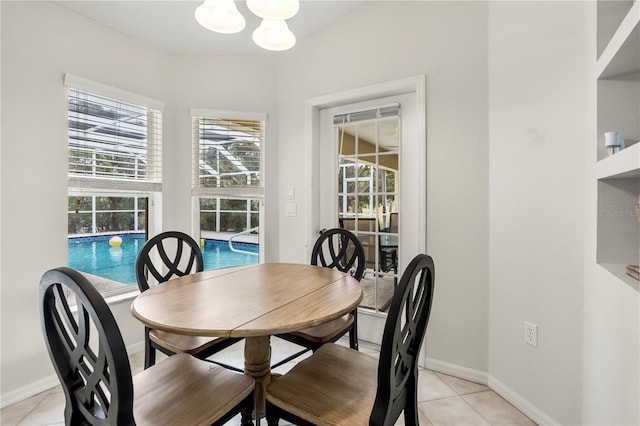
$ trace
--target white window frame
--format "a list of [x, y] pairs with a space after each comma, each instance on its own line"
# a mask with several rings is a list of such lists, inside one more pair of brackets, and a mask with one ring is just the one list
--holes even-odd
[[[162, 194], [162, 118], [164, 103], [158, 100], [67, 73], [64, 77], [64, 85], [69, 89], [79, 89], [93, 94], [107, 97], [142, 106], [157, 112], [158, 126], [147, 127], [148, 135], [148, 141], [147, 150], [152, 153], [147, 156], [148, 161], [154, 160], [153, 165], [148, 169], [149, 175], [147, 180], [112, 179], [103, 177], [73, 176], [68, 176], [68, 195], [89, 195], [130, 197], [137, 196], [149, 198], [147, 231], [149, 235], [153, 235], [161, 230]], [[120, 289], [101, 292], [105, 296], [120, 296], [139, 291], [137, 285], [128, 285]], [[152, 135], [153, 130], [160, 133]], [[154, 141], [149, 144], [150, 139]]]
[[[259, 200], [259, 226], [264, 227], [264, 201], [266, 176], [265, 168], [267, 113], [195, 108], [191, 108], [190, 113], [192, 129], [192, 234], [200, 238], [200, 198], [217, 198], [251, 200]], [[260, 165], [261, 185], [249, 187], [202, 187], [198, 185], [195, 177], [199, 169], [199, 138], [193, 127], [193, 120], [201, 117], [227, 119], [262, 121], [265, 126], [265, 133], [262, 141]], [[264, 230], [259, 231], [259, 247], [264, 248]], [[264, 263], [264, 250], [259, 250], [259, 262]]]

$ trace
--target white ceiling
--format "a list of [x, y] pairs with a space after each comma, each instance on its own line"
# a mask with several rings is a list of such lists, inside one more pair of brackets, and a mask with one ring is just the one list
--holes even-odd
[[[248, 10], [244, 1], [237, 1], [238, 10], [245, 17], [247, 24], [242, 32], [235, 34], [219, 34], [205, 29], [195, 21], [194, 11], [203, 1], [181, 0], [123, 0], [119, 1], [107, 0], [86, 0], [82, 1], [72, 0], [59, 0], [58, 3], [163, 51], [176, 55], [224, 55], [277, 53], [267, 51], [255, 45], [251, 39], [252, 31], [259, 26], [261, 20]], [[301, 0], [299, 13], [286, 22], [299, 41], [305, 38], [334, 21], [345, 13], [361, 4], [364, 0]]]

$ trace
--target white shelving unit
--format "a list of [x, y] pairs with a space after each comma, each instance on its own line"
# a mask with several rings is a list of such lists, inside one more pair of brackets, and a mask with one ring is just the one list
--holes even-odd
[[[624, 281], [636, 281], [624, 273], [625, 265], [640, 263], [640, 224], [636, 211], [636, 204], [640, 195], [640, 0], [598, 0], [598, 20], [597, 101], [598, 136], [597, 141], [598, 216], [597, 227], [597, 260], [599, 264]], [[608, 131], [619, 131], [625, 141], [626, 149], [608, 157], [604, 144], [604, 134]]]

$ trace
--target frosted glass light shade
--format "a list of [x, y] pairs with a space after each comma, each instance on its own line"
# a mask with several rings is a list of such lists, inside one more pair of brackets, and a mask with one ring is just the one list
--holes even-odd
[[296, 15], [299, 9], [299, 0], [246, 0], [246, 3], [250, 11], [259, 17], [264, 19], [275, 20], [286, 20]]
[[252, 37], [253, 41], [259, 46], [265, 49], [275, 51], [280, 51], [287, 50], [294, 46], [296, 42], [296, 37], [289, 29], [285, 21], [283, 20], [273, 20], [263, 19], [259, 27], [253, 32]]
[[196, 8], [195, 13], [195, 17], [198, 23], [207, 29], [219, 33], [230, 34], [240, 32], [245, 28], [246, 22], [244, 18], [237, 9], [234, 0], [205, 0], [203, 4]]

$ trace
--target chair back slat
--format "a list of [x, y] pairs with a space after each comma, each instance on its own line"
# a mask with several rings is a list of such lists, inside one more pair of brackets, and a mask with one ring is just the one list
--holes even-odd
[[379, 359], [377, 392], [370, 419], [370, 425], [393, 425], [403, 410], [413, 411], [417, 405], [418, 356], [425, 334], [430, 314], [434, 291], [434, 264], [431, 257], [421, 253], [412, 260], [403, 274], [394, 294], [385, 325]]

